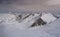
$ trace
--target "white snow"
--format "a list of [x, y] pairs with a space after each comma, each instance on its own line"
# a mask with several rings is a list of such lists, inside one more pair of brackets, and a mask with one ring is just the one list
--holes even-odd
[[[19, 23], [19, 21], [16, 21], [17, 17], [16, 19], [16, 15], [12, 14], [0, 14], [0, 23], [9, 24], [9, 25], [12, 24], [11, 26], [14, 25], [17, 27], [18, 25], [18, 28], [23, 29], [25, 29], [29, 27], [34, 23], [36, 19], [34, 19], [40, 15], [41, 14], [37, 14], [33, 15], [35, 16], [31, 15], [25, 19], [21, 19], [23, 20]], [[20, 26], [21, 26], [21, 27], [20, 28]]]
[[[6, 2], [4, 2], [5, 4], [0, 4], [0, 37], [60, 37], [60, 18], [59, 19], [57, 19], [51, 14], [48, 15], [48, 14], [44, 14], [44, 16], [40, 17], [43, 18], [43, 20], [47, 22], [48, 21], [48, 24], [45, 25], [44, 26], [36, 26], [37, 27], [29, 28], [29, 27], [32, 23], [34, 23], [34, 22], [37, 18], [40, 18], [38, 17], [40, 15], [36, 14], [37, 16], [32, 16], [32, 15], [26, 19], [25, 19], [21, 23], [18, 23], [18, 21], [17, 22], [15, 18], [16, 18], [16, 16], [12, 14], [7, 14], [9, 11], [12, 11], [13, 13], [18, 13], [17, 15], [19, 15], [19, 13], [25, 13], [26, 14], [26, 13], [30, 13], [30, 12], [35, 13], [35, 12], [49, 12], [52, 13], [58, 16], [58, 17], [60, 17], [60, 15], [57, 15], [60, 14], [60, 0], [41, 0], [41, 1], [40, 0], [36, 0], [37, 2], [36, 3], [37, 3], [37, 5], [29, 5], [27, 6], [24, 3], [22, 7], [20, 4], [18, 4], [16, 5], [17, 2], [15, 2], [15, 4], [14, 4], [14, 1], [13, 4], [10, 4], [8, 5], [6, 4]], [[27, 1], [28, 3], [31, 3], [31, 2], [29, 2]], [[50, 25], [49, 22], [51, 22]], [[32, 3], [34, 3], [33, 1]], [[1, 13], [3, 13], [2, 15]], [[52, 23], [51, 21], [53, 21]], [[18, 2], [19, 3], [20, 1]], [[45, 1], [47, 1], [45, 2]], [[39, 3], [39, 5], [38, 4]], [[42, 3], [40, 4], [40, 3]], [[23, 11], [21, 12], [21, 11]], [[28, 11], [26, 12], [26, 11]], [[29, 11], [31, 11], [29, 12]], [[20, 12], [18, 13], [18, 12]], [[47, 17], [49, 17], [47, 18]], [[50, 18], [48, 19], [48, 18]], [[39, 1], [39, 2], [38, 1]], [[38, 2], [38, 3], [37, 3]], [[48, 5], [49, 5], [49, 6]], [[48, 7], [47, 6], [48, 6]], [[56, 20], [55, 19], [56, 19]], [[26, 26], [27, 25], [27, 26]]]
[[[3, 37], [60, 37], [60, 18], [55, 21], [54, 21], [55, 20], [55, 17], [53, 17], [50, 13], [49, 14], [44, 15], [45, 17], [44, 18], [47, 16], [47, 17], [50, 17], [51, 19], [48, 20], [46, 20], [50, 22], [50, 20], [52, 21], [52, 19], [54, 19], [53, 21], [55, 22], [53, 22], [49, 24], [47, 24], [43, 26], [37, 26], [37, 27], [29, 28], [30, 25], [36, 20], [36, 17], [38, 17], [40, 14], [35, 14], [35, 16], [30, 15], [29, 17], [23, 20], [21, 23], [18, 23], [18, 21], [15, 20], [16, 17], [15, 15], [11, 15], [11, 14], [0, 14], [0, 19], [2, 21], [2, 23], [0, 22], [0, 26], [3, 26], [1, 28], [3, 33], [2, 35], [3, 35]], [[7, 21], [7, 20], [9, 20]], [[48, 16], [47, 15], [48, 15]], [[52, 18], [51, 17], [52, 17]], [[45, 19], [44, 19], [45, 20]], [[10, 22], [11, 21], [11, 22]]]
[[46, 22], [49, 23], [55, 21], [57, 18], [52, 15], [51, 13], [47, 13], [47, 14], [42, 15], [41, 19]]
[[15, 21], [16, 18], [15, 15], [11, 14], [0, 14], [0, 21], [4, 21], [4, 23], [13, 23], [11, 22]]

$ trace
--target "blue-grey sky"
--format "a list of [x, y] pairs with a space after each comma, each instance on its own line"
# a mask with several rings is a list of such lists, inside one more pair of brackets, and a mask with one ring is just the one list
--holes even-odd
[[0, 0], [0, 4], [4, 3], [5, 4], [41, 4], [49, 0]]

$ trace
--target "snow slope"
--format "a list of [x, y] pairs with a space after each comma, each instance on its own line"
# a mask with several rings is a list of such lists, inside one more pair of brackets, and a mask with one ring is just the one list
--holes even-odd
[[[40, 14], [36, 14], [33, 16], [33, 15], [31, 15], [25, 19], [23, 19], [23, 18], [19, 20], [17, 17], [17, 15], [14, 15], [14, 14], [0, 14], [0, 22], [1, 24], [5, 24], [6, 26], [7, 24], [10, 25], [11, 24], [11, 26], [17, 27], [21, 29], [24, 29], [30, 27], [30, 25], [32, 25], [39, 17], [38, 17]], [[17, 21], [16, 19], [18, 19]], [[21, 21], [20, 21], [21, 20]]]
[[[49, 1], [45, 2], [45, 0], [44, 1], [42, 0], [41, 4], [40, 5], [27, 5], [27, 6], [26, 5], [21, 6], [21, 5], [18, 4], [18, 5], [16, 5], [16, 2], [14, 4], [6, 4], [6, 2], [4, 4], [0, 4], [0, 37], [60, 37], [60, 18], [55, 21], [49, 24], [47, 24], [43, 26], [33, 27], [33, 28], [27, 28], [27, 26], [23, 25], [25, 23], [22, 24], [17, 22], [15, 19], [16, 18], [15, 15], [5, 14], [7, 13], [10, 11], [13, 13], [15, 12], [15, 13], [18, 13], [19, 14], [19, 13], [25, 13], [26, 15], [27, 13], [31, 13], [31, 12], [34, 13], [37, 12], [38, 14], [39, 12], [49, 12], [55, 15], [57, 15], [60, 14], [60, 0], [49, 0]], [[30, 24], [33, 23], [33, 19], [32, 22], [30, 21], [31, 23]], [[38, 2], [37, 4], [40, 3], [40, 2], [37, 1]], [[1, 13], [3, 13], [2, 15]], [[26, 27], [26, 29], [24, 27]], [[30, 25], [27, 25], [30, 26]], [[29, 2], [28, 2], [29, 3]], [[3, 18], [3, 19], [2, 19]], [[26, 22], [25, 22], [26, 23]]]
[[[19, 23], [15, 19], [16, 18], [15, 15], [12, 15], [12, 14], [0, 14], [0, 20], [3, 20], [0, 22], [0, 25], [2, 30], [1, 31], [2, 32], [2, 35], [3, 37], [60, 37], [60, 18], [49, 24], [47, 24], [43, 26], [37, 26], [38, 27], [28, 28], [28, 26], [30, 26], [30, 24], [32, 24], [34, 20], [32, 20], [33, 17], [35, 19], [34, 17], [36, 17], [35, 15], [34, 17], [31, 16], [25, 20], [25, 19], [23, 23]], [[28, 19], [31, 20], [28, 22]], [[27, 25], [27, 24], [29, 24], [29, 25]], [[37, 14], [36, 15], [38, 16]], [[4, 17], [1, 16], [4, 16]], [[2, 19], [2, 18], [4, 18]], [[26, 23], [28, 23], [26, 24]], [[31, 23], [29, 24], [29, 23]], [[27, 28], [25, 29], [25, 28]], [[7, 20], [8, 20], [8, 21]]]

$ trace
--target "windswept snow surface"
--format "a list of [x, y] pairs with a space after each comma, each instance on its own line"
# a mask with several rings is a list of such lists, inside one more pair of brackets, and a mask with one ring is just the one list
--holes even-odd
[[[49, 24], [47, 24], [43, 26], [37, 26], [37, 27], [29, 28], [30, 25], [31, 25], [34, 21], [35, 20], [35, 17], [38, 17], [40, 15], [36, 14], [33, 18], [32, 15], [28, 17], [27, 19], [22, 21], [21, 23], [18, 23], [18, 21], [15, 20], [16, 16], [12, 14], [0, 14], [0, 26], [1, 26], [1, 29], [0, 32], [2, 32], [0, 33], [1, 34], [1, 37], [60, 37], [60, 18]], [[27, 21], [30, 20], [30, 21]], [[26, 29], [25, 28], [26, 28]], [[2, 34], [1, 33], [2, 33]]]
[[57, 19], [57, 18], [52, 15], [51, 13], [46, 13], [48, 14], [44, 14], [41, 18], [43, 18], [41, 19], [47, 22], [48, 23], [52, 22]]

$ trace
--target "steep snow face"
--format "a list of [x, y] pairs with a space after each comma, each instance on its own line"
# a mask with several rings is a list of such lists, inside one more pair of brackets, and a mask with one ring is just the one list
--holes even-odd
[[52, 15], [51, 13], [48, 13], [43, 15], [42, 14], [41, 19], [48, 23], [55, 21], [57, 18]]

